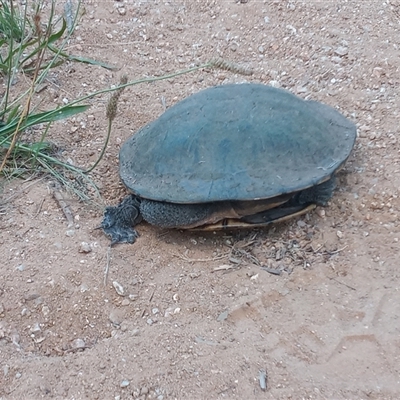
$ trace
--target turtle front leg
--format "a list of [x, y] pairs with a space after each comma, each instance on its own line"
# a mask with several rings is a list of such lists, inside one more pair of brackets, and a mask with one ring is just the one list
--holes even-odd
[[140, 199], [133, 195], [129, 195], [122, 200], [119, 205], [106, 207], [101, 225], [101, 227], [105, 234], [111, 238], [111, 245], [118, 243], [134, 243], [137, 237], [139, 236], [137, 232], [133, 227], [142, 221], [142, 216], [140, 212]]

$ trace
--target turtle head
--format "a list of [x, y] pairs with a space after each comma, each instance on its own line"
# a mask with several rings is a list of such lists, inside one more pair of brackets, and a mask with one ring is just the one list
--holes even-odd
[[134, 195], [129, 195], [122, 200], [120, 204], [114, 207], [110, 206], [105, 208], [103, 219], [101, 223], [101, 227], [105, 234], [111, 238], [111, 245], [118, 243], [134, 243], [139, 235], [133, 227], [142, 221], [142, 217], [140, 211], [140, 198]]

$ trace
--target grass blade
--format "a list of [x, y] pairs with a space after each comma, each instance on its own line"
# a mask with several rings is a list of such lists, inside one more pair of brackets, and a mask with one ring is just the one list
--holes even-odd
[[[20, 126], [19, 130], [22, 131], [26, 129], [35, 125], [44, 123], [48, 122], [52, 122], [64, 119], [69, 118], [75, 115], [86, 111], [91, 105], [80, 105], [78, 106], [67, 106], [57, 109], [41, 113], [30, 115], [24, 120]], [[19, 122], [19, 118], [15, 119], [13, 121], [0, 128], [0, 137], [10, 134], [14, 133], [17, 128]]]
[[61, 29], [57, 32], [51, 35], [50, 36], [47, 41], [47, 45], [51, 44], [60, 39], [64, 33], [66, 29], [67, 25], [65, 20], [64, 17], [62, 21], [63, 21]]
[[118, 68], [116, 67], [111, 65], [103, 62], [88, 58], [79, 56], [70, 55], [61, 51], [53, 46], [49, 46], [50, 50], [58, 55], [60, 55], [66, 59], [70, 61], [75, 61], [88, 64], [100, 66], [107, 69], [111, 70], [115, 70]]

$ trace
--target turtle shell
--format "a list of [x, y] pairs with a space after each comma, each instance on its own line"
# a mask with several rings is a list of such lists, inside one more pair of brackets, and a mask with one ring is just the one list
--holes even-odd
[[174, 105], [158, 118], [141, 129], [124, 143], [120, 152], [120, 177], [128, 189], [142, 198], [175, 203], [199, 203], [229, 200], [247, 200], [264, 199], [305, 189], [328, 180], [336, 170], [340, 168], [348, 157], [355, 143], [356, 126], [333, 108], [315, 101], [306, 101], [284, 90], [260, 84], [247, 83], [217, 86], [199, 92]]

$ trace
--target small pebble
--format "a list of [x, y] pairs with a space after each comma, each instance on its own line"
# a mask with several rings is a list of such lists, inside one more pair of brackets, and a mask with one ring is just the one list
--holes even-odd
[[253, 275], [250, 277], [250, 280], [254, 280], [254, 281], [258, 279], [259, 275], [258, 273]]
[[31, 293], [24, 296], [25, 301], [30, 301], [40, 298], [40, 294], [36, 293]]
[[23, 310], [22, 308], [21, 315], [22, 316], [30, 316], [31, 314], [30, 310], [26, 308], [24, 308]]
[[131, 333], [132, 336], [139, 336], [140, 330], [137, 328], [136, 328], [132, 330]]
[[302, 228], [306, 226], [307, 224], [302, 220], [301, 220], [297, 221], [298, 228], [299, 227], [301, 227]]
[[233, 42], [230, 46], [230, 50], [233, 52], [236, 52], [238, 48], [238, 44], [234, 42], [234, 44]]
[[148, 318], [146, 322], [147, 322], [148, 325], [152, 325], [154, 323], [152, 319], [150, 318]]
[[337, 48], [334, 52], [339, 56], [344, 56], [348, 54], [348, 49], [345, 47], [341, 46]]
[[84, 349], [85, 347], [85, 341], [82, 339], [78, 338], [74, 340], [73, 340], [71, 344], [71, 348], [76, 350], [77, 349]]
[[166, 309], [164, 313], [164, 317], [169, 317], [173, 314], [173, 310], [172, 307], [170, 307]]
[[75, 232], [74, 230], [67, 230], [66, 232], [66, 236], [70, 237], [74, 236]]
[[110, 312], [109, 317], [110, 321], [115, 325], [121, 325], [122, 321], [123, 322], [125, 315], [125, 314], [122, 310], [118, 309], [115, 309]]
[[39, 323], [35, 323], [30, 329], [30, 331], [34, 333], [36, 332], [40, 332], [41, 330], [40, 325], [39, 327]]
[[130, 383], [130, 381], [125, 379], [121, 382], [120, 387], [123, 388], [127, 387]]
[[123, 286], [116, 281], [113, 281], [112, 283], [114, 288], [116, 291], [118, 295], [123, 296], [124, 296], [124, 290]]
[[341, 63], [342, 59], [343, 58], [336, 56], [334, 56], [330, 59], [334, 62], [337, 63]]
[[42, 313], [45, 317], [49, 315], [50, 311], [49, 307], [47, 305], [43, 305], [42, 308]]
[[222, 312], [217, 318], [217, 321], [220, 322], [226, 320], [228, 316], [228, 311], [226, 311]]
[[300, 86], [296, 88], [298, 94], [299, 93], [305, 93], [307, 92], [307, 88], [302, 86]]
[[82, 253], [89, 253], [93, 250], [92, 249], [89, 243], [85, 242], [81, 242], [80, 246], [79, 247], [79, 252]]
[[142, 387], [141, 391], [141, 395], [145, 395], [149, 393], [149, 389], [146, 387]]
[[382, 68], [380, 67], [375, 67], [373, 70], [373, 74], [378, 77], [380, 77], [383, 73], [384, 75], [384, 72]]
[[336, 234], [338, 235], [336, 236], [340, 239], [343, 238], [344, 235], [342, 234], [344, 233], [338, 230]]
[[124, 306], [128, 306], [130, 304], [130, 300], [125, 298], [125, 299], [122, 300], [121, 305]]
[[15, 331], [11, 333], [10, 338], [13, 344], [17, 346], [18, 348], [19, 346], [20, 338], [20, 334], [19, 336], [18, 332]]
[[259, 378], [260, 388], [264, 391], [266, 391], [267, 387], [267, 374], [265, 370], [260, 370], [259, 373]]
[[88, 289], [89, 291], [89, 287], [85, 284], [82, 284], [80, 288], [81, 293], [83, 293], [87, 291]]

